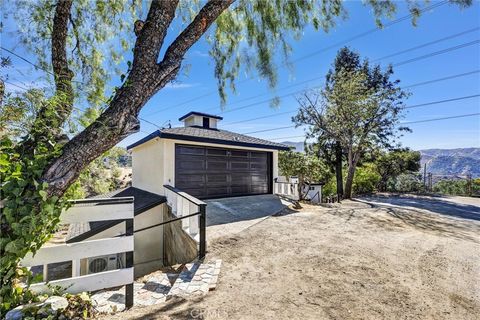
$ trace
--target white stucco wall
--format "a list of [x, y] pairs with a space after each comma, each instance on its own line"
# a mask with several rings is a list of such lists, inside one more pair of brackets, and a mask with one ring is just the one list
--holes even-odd
[[[134, 233], [134, 254], [135, 276], [139, 276], [150, 272], [156, 270], [163, 265], [163, 226], [159, 226], [154, 228], [136, 233]], [[134, 230], [138, 230], [145, 227], [154, 225], [163, 221], [163, 212], [166, 208], [166, 204], [161, 204], [134, 217]], [[125, 233], [125, 223], [120, 223], [89, 238], [89, 240], [114, 237]], [[81, 272], [82, 275], [87, 273], [85, 267]], [[86, 267], [86, 263], [82, 265]]]
[[278, 177], [278, 150], [226, 145], [201, 142], [197, 142], [169, 139], [163, 139], [157, 138], [138, 146], [132, 149], [132, 186], [160, 194], [164, 195], [163, 184], [169, 184], [175, 186], [175, 145], [178, 144], [203, 146], [207, 146], [221, 148], [237, 149], [257, 151], [267, 151], [272, 153], [272, 180]]
[[163, 174], [163, 159], [164, 151], [163, 153], [162, 143], [160, 138], [155, 138], [147, 142], [136, 147], [132, 151], [132, 186], [155, 193], [163, 195], [163, 184], [164, 179]]

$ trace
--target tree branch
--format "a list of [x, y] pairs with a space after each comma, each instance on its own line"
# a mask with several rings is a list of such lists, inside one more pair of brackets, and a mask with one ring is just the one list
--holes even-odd
[[159, 65], [160, 69], [166, 66], [171, 66], [180, 63], [188, 49], [203, 35], [215, 20], [219, 17], [221, 13], [231, 5], [236, 0], [211, 0], [206, 4], [205, 4], [194, 19], [171, 44], [168, 48], [161, 63]]
[[58, 0], [55, 10], [55, 14], [53, 20], [52, 43], [52, 48], [51, 57], [57, 96], [59, 96], [61, 101], [58, 111], [58, 119], [57, 127], [61, 127], [70, 114], [73, 106], [73, 89], [72, 84], [73, 72], [68, 68], [67, 49], [68, 26], [73, 0]]
[[174, 16], [177, 1], [164, 1], [154, 0], [151, 5], [147, 19], [143, 26], [139, 24], [136, 31], [137, 39], [134, 51], [134, 62], [126, 83], [117, 91], [108, 108], [98, 119], [64, 146], [63, 153], [48, 166], [43, 175], [42, 180], [50, 184], [47, 191], [50, 196], [61, 196], [80, 173], [89, 163], [133, 132], [137, 132], [139, 128], [138, 114], [147, 101], [177, 75], [180, 68], [183, 57], [187, 51], [205, 32], [208, 28], [233, 1], [211, 0], [202, 8], [194, 19], [174, 41], [169, 47], [161, 63], [157, 64], [158, 55], [166, 34], [168, 27]]

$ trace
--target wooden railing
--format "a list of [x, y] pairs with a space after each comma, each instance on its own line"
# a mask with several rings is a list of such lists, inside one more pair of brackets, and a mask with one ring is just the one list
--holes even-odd
[[[30, 267], [43, 265], [44, 275], [43, 282], [30, 285], [30, 289], [36, 293], [48, 292], [50, 287], [60, 287], [71, 293], [78, 293], [86, 291], [93, 291], [125, 285], [125, 302], [127, 309], [133, 305], [133, 292], [134, 272], [133, 261], [134, 239], [134, 218], [133, 197], [121, 197], [105, 199], [85, 199], [72, 201], [72, 206], [61, 214], [60, 224], [81, 223], [94, 221], [121, 220], [125, 221], [125, 234], [120, 237], [89, 240], [68, 244], [46, 245], [39, 249], [34, 255], [28, 254], [21, 262], [21, 266]], [[125, 253], [125, 268], [106, 271], [84, 275], [80, 275], [80, 260], [82, 259]], [[55, 280], [48, 282], [48, 264], [64, 262], [72, 260], [72, 273], [70, 278]]]
[[300, 198], [299, 194], [298, 183], [280, 182], [275, 181], [274, 184], [274, 193], [281, 196], [292, 199], [293, 200], [299, 200]]
[[170, 206], [172, 213], [176, 218], [166, 222], [161, 223], [164, 224], [178, 220], [182, 221], [182, 229], [199, 244], [199, 258], [202, 259], [205, 257], [206, 249], [206, 203], [170, 185], [164, 185], [165, 195], [167, 199], [167, 204]]

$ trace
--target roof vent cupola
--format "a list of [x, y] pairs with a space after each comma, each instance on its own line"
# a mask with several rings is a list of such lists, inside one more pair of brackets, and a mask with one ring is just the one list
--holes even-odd
[[185, 127], [201, 127], [207, 129], [216, 129], [218, 121], [223, 119], [222, 117], [205, 113], [197, 112], [192, 111], [183, 116], [178, 119], [179, 121], [183, 121]]

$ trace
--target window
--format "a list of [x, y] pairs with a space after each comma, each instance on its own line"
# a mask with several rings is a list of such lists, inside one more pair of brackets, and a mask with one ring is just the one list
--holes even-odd
[[210, 128], [209, 122], [209, 118], [207, 117], [203, 117], [203, 127], [206, 128]]

